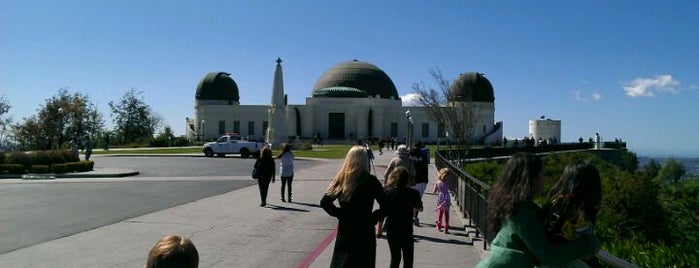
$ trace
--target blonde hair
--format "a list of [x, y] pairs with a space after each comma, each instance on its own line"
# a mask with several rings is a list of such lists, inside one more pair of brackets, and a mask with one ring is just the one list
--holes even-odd
[[199, 263], [199, 257], [197, 249], [191, 240], [177, 235], [169, 235], [164, 237], [155, 244], [149, 253], [148, 259], [145, 268], [159, 268], [163, 267], [186, 268], [197, 268]]
[[327, 195], [337, 196], [340, 200], [345, 201], [351, 199], [353, 193], [357, 186], [359, 177], [365, 173], [369, 173], [370, 168], [368, 156], [366, 150], [363, 146], [356, 145], [349, 150], [345, 158], [343, 165], [331, 182], [326, 192]]
[[440, 181], [444, 181], [453, 173], [448, 168], [443, 168], [438, 171], [438, 178]]

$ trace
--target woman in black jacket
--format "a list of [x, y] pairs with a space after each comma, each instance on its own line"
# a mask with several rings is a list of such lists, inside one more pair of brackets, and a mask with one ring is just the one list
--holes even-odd
[[270, 182], [275, 183], [275, 172], [276, 166], [273, 158], [272, 157], [272, 151], [269, 146], [265, 146], [262, 150], [260, 158], [256, 160], [255, 166], [260, 173], [260, 177], [258, 179], [257, 177], [260, 194], [261, 201], [260, 206], [262, 207], [266, 206], [266, 202], [268, 190]]

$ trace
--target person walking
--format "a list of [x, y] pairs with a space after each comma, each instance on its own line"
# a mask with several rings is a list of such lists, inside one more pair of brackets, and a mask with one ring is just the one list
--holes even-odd
[[532, 200], [542, 194], [544, 186], [543, 165], [542, 161], [533, 154], [520, 152], [511, 156], [505, 165], [499, 177], [495, 182], [488, 195], [488, 205], [487, 220], [489, 229], [498, 233], [492, 242], [490, 255], [481, 261], [477, 266], [478, 268], [489, 267], [530, 267], [566, 263], [576, 259], [596, 253], [599, 249], [599, 242], [594, 235], [585, 235], [576, 240], [553, 244], [548, 241], [543, 223], [540, 217], [542, 209]]
[[255, 166], [260, 173], [260, 177], [257, 178], [261, 201], [260, 206], [262, 207], [266, 206], [267, 202], [266, 203], [270, 180], [273, 184], [275, 181], [275, 172], [276, 166], [273, 158], [272, 157], [272, 151], [269, 146], [265, 146], [262, 150], [260, 158], [256, 160]]
[[[386, 202], [384, 192], [378, 179], [370, 173], [369, 162], [367, 152], [363, 146], [353, 146], [346, 155], [343, 165], [333, 179], [320, 201], [320, 205], [328, 215], [338, 218], [338, 229], [330, 267], [375, 267], [376, 257], [376, 239], [373, 234], [374, 226], [385, 211]], [[375, 200], [379, 205], [379, 210], [372, 212]], [[334, 204], [337, 199], [339, 207]]]
[[[409, 154], [410, 158], [413, 162], [415, 170], [415, 184], [414, 188], [420, 193], [420, 198], [424, 195], [428, 182], [428, 172], [429, 156], [429, 152], [424, 146], [421, 142], [417, 142], [411, 150]], [[420, 226], [419, 216], [419, 211], [415, 211], [415, 214], [413, 219], [415, 226]]]
[[[276, 158], [280, 159], [280, 167], [281, 189], [281, 201], [284, 202], [292, 202], [292, 185], [294, 173], [294, 166], [293, 162], [295, 157], [291, 151], [291, 145], [287, 143], [282, 145], [282, 151], [278, 157]], [[285, 187], [287, 187], [287, 195], [288, 199], [285, 199]]]
[[402, 255], [404, 268], [408, 268], [413, 267], [414, 255], [413, 224], [413, 219], [414, 211], [423, 211], [423, 205], [418, 191], [409, 187], [410, 174], [406, 168], [397, 166], [389, 176], [388, 185], [392, 185], [385, 190], [386, 200], [386, 228], [387, 238], [390, 250], [391, 259], [390, 268], [398, 268], [400, 264]]
[[[384, 187], [388, 186], [388, 178], [395, 168], [399, 167], [403, 167], [407, 169], [410, 175], [409, 183], [410, 187], [415, 185], [414, 181], [414, 177], [416, 173], [414, 165], [412, 161], [409, 157], [409, 152], [407, 146], [403, 145], [398, 145], [398, 156], [395, 157], [390, 161], [384, 174]], [[383, 227], [383, 220], [380, 220], [377, 226], [376, 235], [377, 239], [382, 237]]]
[[438, 194], [436, 207], [438, 214], [437, 218], [436, 223], [437, 230], [441, 232], [444, 226], [444, 233], [448, 235], [449, 223], [449, 212], [451, 203], [451, 199], [449, 191], [447, 185], [447, 181], [452, 174], [448, 168], [443, 168], [438, 171], [438, 177], [439, 181], [435, 185], [433, 192]]

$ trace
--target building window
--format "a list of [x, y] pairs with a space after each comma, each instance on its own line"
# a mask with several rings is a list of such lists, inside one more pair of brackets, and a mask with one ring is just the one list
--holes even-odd
[[263, 121], [262, 131], [262, 135], [265, 136], [267, 135], [267, 130], [269, 126], [269, 122], [267, 121]]
[[396, 122], [392, 122], [390, 125], [390, 133], [391, 137], [397, 137], [398, 135], [398, 123]]
[[235, 132], [237, 134], [241, 134], [240, 129], [240, 121], [234, 121], [233, 126], [233, 132]]
[[220, 122], [219, 120], [218, 129], [218, 134], [220, 135], [224, 135], [226, 133], [225, 128], [225, 121], [221, 120]]
[[255, 135], [255, 122], [253, 121], [248, 121], [248, 134], [246, 134], [250, 136]]
[[438, 130], [437, 128], [438, 135], [436, 135], [440, 138], [445, 138], [446, 136], [446, 132], [445, 125], [443, 123], [439, 123], [437, 126]]
[[429, 136], [429, 123], [422, 123], [422, 137], [424, 138], [428, 138]]

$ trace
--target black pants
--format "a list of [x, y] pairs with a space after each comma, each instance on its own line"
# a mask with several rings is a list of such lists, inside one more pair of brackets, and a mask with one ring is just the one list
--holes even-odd
[[269, 185], [271, 181], [271, 178], [262, 178], [258, 179], [258, 185], [260, 193], [261, 203], [261, 205], [266, 205], [267, 193], [268, 193]]
[[404, 268], [412, 268], [414, 259], [414, 247], [413, 234], [404, 232], [391, 232], [389, 229], [387, 232], [387, 238], [390, 250], [391, 259], [390, 266], [392, 268], [399, 268], [401, 260], [401, 252], [403, 258]]
[[287, 195], [289, 199], [291, 199], [292, 193], [292, 188], [293, 174], [292, 176], [286, 177], [281, 177], [281, 196], [283, 200], [285, 196], [285, 186], [289, 185], [288, 186], [288, 188]]

